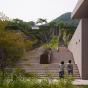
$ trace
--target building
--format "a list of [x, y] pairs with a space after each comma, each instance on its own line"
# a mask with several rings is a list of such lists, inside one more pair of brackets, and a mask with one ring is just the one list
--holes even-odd
[[79, 25], [78, 26], [70, 42], [68, 47], [73, 54], [75, 62], [77, 65], [79, 70], [80, 76], [82, 79], [87, 79], [88, 81], [88, 66], [87, 68], [88, 64], [88, 0], [78, 0], [78, 2], [74, 10], [73, 9], [72, 18], [75, 19], [80, 19]]
[[38, 30], [39, 28], [39, 26], [35, 26], [37, 25], [33, 26], [32, 27], [33, 30]]

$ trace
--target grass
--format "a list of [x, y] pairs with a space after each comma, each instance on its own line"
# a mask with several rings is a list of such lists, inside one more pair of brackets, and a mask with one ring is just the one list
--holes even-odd
[[18, 76], [15, 80], [11, 79], [8, 81], [8, 78], [6, 81], [5, 79], [2, 85], [0, 85], [0, 88], [74, 88], [74, 86], [72, 85], [70, 80], [64, 79], [59, 80], [56, 82], [51, 81], [47, 79], [41, 79], [41, 81], [40, 81], [37, 79], [23, 79], [19, 77]]
[[[6, 75], [4, 79], [2, 79], [3, 77], [2, 78], [0, 73], [0, 88], [88, 88], [88, 86], [76, 86], [72, 85], [72, 81], [75, 80], [73, 78], [68, 76], [68, 77], [63, 78], [65, 79], [60, 79], [58, 78], [55, 82], [52, 78], [52, 76], [53, 74], [49, 72], [47, 72], [46, 76], [47, 74], [47, 77], [40, 80], [37, 76], [37, 74], [32, 72], [28, 73], [25, 73], [25, 71], [18, 68], [19, 69], [17, 69], [12, 73], [9, 74], [9, 78], [7, 73], [7, 75]], [[48, 67], [46, 66], [45, 66], [46, 68]]]
[[[86, 86], [76, 86], [72, 85], [72, 81], [73, 81], [71, 77], [66, 78], [62, 79], [57, 79], [57, 81], [53, 81], [52, 77], [50, 80], [50, 77], [48, 78], [41, 79], [41, 80], [35, 77], [36, 78], [32, 77], [33, 76], [34, 76], [31, 72], [30, 75], [28, 74], [25, 75], [29, 77], [26, 77], [26, 78], [20, 75], [17, 74], [19, 73], [14, 73], [11, 78], [5, 78], [3, 81], [0, 77], [0, 88], [88, 88], [87, 84]], [[50, 76], [51, 76], [51, 73], [47, 74]], [[31, 74], [31, 77], [28, 76], [30, 76]]]
[[50, 78], [52, 74], [50, 73], [47, 74], [48, 77], [43, 79], [39, 80], [40, 79], [36, 77], [38, 76], [34, 73], [26, 73], [22, 70], [18, 68], [19, 69], [17, 69], [11, 74], [10, 72], [10, 76], [8, 79], [7, 75], [8, 76], [7, 74], [3, 80], [0, 74], [0, 88], [74, 88], [74, 87], [71, 82], [72, 81], [69, 77], [69, 79], [65, 78], [67, 79], [58, 79], [55, 83], [52, 79], [52, 77], [50, 81]]
[[77, 88], [88, 88], [88, 85], [84, 85], [82, 86], [77, 86]]

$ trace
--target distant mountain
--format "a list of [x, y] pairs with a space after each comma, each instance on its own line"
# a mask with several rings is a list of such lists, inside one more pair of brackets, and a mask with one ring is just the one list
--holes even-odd
[[50, 22], [56, 22], [54, 23], [58, 24], [62, 22], [65, 24], [70, 25], [76, 27], [77, 27], [77, 26], [79, 22], [79, 20], [73, 19], [71, 17], [71, 12], [70, 12], [63, 14], [57, 18]]

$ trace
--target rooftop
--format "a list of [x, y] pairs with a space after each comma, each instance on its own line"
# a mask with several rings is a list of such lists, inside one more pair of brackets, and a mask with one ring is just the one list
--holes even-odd
[[79, 18], [77, 19], [84, 18], [88, 18], [88, 0], [79, 0], [74, 10], [73, 11], [72, 15], [70, 16], [73, 18]]

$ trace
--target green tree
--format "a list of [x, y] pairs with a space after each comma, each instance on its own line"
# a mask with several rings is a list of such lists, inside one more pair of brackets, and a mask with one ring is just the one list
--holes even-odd
[[30, 30], [31, 32], [31, 27], [35, 25], [35, 22], [32, 21], [26, 22], [22, 20], [18, 19], [14, 19], [11, 21], [9, 21], [9, 23], [7, 27], [5, 28], [9, 30], [14, 30], [23, 32], [25, 35], [29, 35]]
[[67, 46], [69, 42], [72, 37], [75, 30], [74, 31], [75, 27], [70, 25], [65, 24], [62, 22], [58, 24], [59, 30], [59, 41], [62, 42], [63, 42], [63, 44]]
[[0, 69], [2, 72], [3, 73], [2, 76], [4, 78], [5, 69], [9, 67], [11, 68], [12, 67], [17, 64], [15, 63], [23, 56], [24, 52], [24, 46], [23, 39], [21, 35], [21, 34], [14, 32], [8, 32], [0, 30]]
[[39, 18], [36, 23], [38, 24], [39, 23], [44, 24], [42, 23], [47, 23], [47, 20], [45, 19]]
[[0, 30], [4, 30], [7, 25], [8, 25], [9, 21], [5, 20], [5, 21], [0, 20]]
[[[39, 33], [41, 36], [42, 41], [44, 42], [48, 42], [48, 41], [50, 37], [50, 30], [47, 24], [47, 20], [45, 19], [39, 18], [36, 23], [40, 23], [41, 24], [40, 27]], [[44, 23], [46, 24], [43, 24]]]
[[50, 31], [51, 36], [54, 36], [54, 32], [56, 27], [56, 22], [51, 22], [49, 23]]

